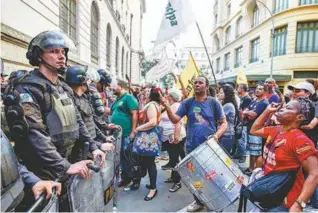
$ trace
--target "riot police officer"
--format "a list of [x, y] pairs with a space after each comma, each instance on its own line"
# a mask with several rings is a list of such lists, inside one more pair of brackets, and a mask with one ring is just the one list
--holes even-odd
[[94, 111], [86, 94], [89, 92], [88, 87], [88, 81], [89, 81], [87, 73], [87, 66], [72, 66], [67, 69], [65, 79], [66, 83], [70, 85], [73, 90], [74, 94], [73, 99], [76, 106], [81, 115], [84, 122], [90, 135], [97, 141], [102, 142], [98, 146], [104, 151], [114, 151], [114, 145], [111, 143], [103, 143], [106, 142], [112, 142], [112, 137], [106, 137], [102, 132], [95, 124], [93, 116], [94, 116]]
[[107, 124], [108, 121], [106, 112], [105, 111], [105, 107], [107, 107], [107, 100], [105, 96], [105, 86], [109, 86], [112, 80], [111, 76], [110, 75], [107, 71], [103, 69], [100, 69], [96, 71], [100, 75], [100, 80], [94, 85], [90, 85], [90, 89], [93, 90], [97, 89], [96, 90], [92, 95], [92, 99], [100, 109], [103, 109], [103, 113], [100, 113], [96, 115], [98, 116], [94, 116], [94, 120], [97, 126], [104, 132], [105, 132], [109, 129], [114, 128], [114, 124]]
[[[90, 146], [89, 148], [95, 157], [99, 157], [104, 160], [105, 153], [98, 149], [95, 143], [89, 134], [84, 123], [71, 98], [73, 92], [67, 84], [59, 79], [59, 75], [63, 75], [66, 70], [68, 52], [74, 45], [70, 39], [65, 35], [59, 32], [51, 31], [45, 31], [33, 38], [29, 44], [26, 56], [30, 64], [38, 67], [13, 85], [14, 90], [6, 96], [7, 105], [13, 104], [17, 106], [8, 106], [6, 110], [7, 118], [10, 128], [22, 134], [17, 134], [15, 150], [18, 156], [30, 171], [34, 172], [40, 178], [46, 180], [65, 179], [69, 175], [78, 174], [84, 178], [88, 178], [89, 174], [87, 164], [92, 163], [90, 160], [85, 160], [71, 164], [68, 159], [71, 153], [74, 143], [78, 139], [83, 142], [89, 142]], [[23, 117], [19, 116], [20, 111], [19, 106], [24, 113]], [[25, 123], [21, 122], [25, 119]]]

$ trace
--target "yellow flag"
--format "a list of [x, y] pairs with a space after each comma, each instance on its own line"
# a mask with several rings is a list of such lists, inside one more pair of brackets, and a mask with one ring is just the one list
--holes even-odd
[[[192, 97], [193, 95], [194, 89], [193, 91], [193, 86], [195, 78], [199, 75], [199, 71], [196, 64], [194, 59], [192, 56], [192, 54], [190, 54], [190, 57], [182, 73], [181, 72], [180, 78], [184, 85], [185, 89], [189, 92], [189, 96], [187, 97]], [[177, 88], [181, 88], [180, 82], [178, 80], [177, 87]]]
[[236, 84], [244, 84], [248, 85], [248, 81], [246, 76], [244, 72], [242, 67], [241, 66], [238, 70], [237, 78], [236, 82], [238, 83]]

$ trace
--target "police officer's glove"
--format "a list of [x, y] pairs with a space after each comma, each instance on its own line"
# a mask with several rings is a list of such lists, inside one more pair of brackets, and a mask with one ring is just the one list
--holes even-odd
[[101, 150], [106, 152], [109, 151], [114, 151], [115, 150], [115, 146], [111, 143], [103, 143], [101, 146]]

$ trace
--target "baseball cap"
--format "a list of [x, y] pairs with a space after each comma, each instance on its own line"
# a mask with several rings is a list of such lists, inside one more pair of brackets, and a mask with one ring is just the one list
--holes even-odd
[[315, 92], [315, 89], [313, 85], [307, 82], [300, 82], [293, 86], [289, 85], [288, 88], [289, 90], [298, 89], [302, 89], [306, 90], [312, 94], [316, 93]]

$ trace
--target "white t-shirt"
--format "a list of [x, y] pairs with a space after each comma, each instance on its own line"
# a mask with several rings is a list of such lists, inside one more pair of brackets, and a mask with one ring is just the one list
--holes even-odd
[[[163, 141], [168, 141], [170, 135], [174, 134], [175, 126], [176, 125], [172, 123], [168, 116], [166, 110], [163, 114], [162, 112], [161, 119], [159, 125], [159, 126], [163, 128]], [[185, 128], [183, 122], [183, 118], [181, 121], [181, 127], [180, 138], [182, 138], [186, 137], [186, 133]], [[172, 112], [176, 112], [180, 105], [181, 104], [177, 102], [173, 104], [172, 103], [171, 108]]]

